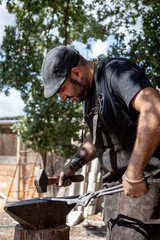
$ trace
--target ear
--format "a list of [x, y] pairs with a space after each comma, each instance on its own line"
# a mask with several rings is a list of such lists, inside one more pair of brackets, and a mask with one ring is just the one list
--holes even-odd
[[71, 69], [71, 77], [73, 78], [82, 77], [82, 72], [80, 68], [79, 67], [75, 67]]

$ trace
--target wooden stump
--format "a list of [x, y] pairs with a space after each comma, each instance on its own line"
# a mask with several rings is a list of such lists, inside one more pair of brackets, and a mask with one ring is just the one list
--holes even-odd
[[69, 240], [69, 233], [70, 227], [66, 225], [63, 225], [57, 226], [53, 228], [49, 228], [36, 230], [32, 230], [24, 228], [19, 225], [17, 225], [15, 229], [14, 240]]

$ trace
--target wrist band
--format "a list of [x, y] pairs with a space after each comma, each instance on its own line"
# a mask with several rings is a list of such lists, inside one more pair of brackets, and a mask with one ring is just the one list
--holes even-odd
[[142, 182], [145, 178], [145, 177], [140, 178], [142, 179], [135, 180], [127, 178], [126, 173], [125, 171], [124, 178], [128, 183], [138, 183]]
[[75, 167], [76, 171], [83, 167], [84, 163], [83, 165], [83, 161], [78, 155], [74, 155], [70, 160], [69, 162]]

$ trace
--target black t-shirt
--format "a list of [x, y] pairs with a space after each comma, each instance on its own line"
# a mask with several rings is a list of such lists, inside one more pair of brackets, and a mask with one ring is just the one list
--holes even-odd
[[[97, 66], [95, 75], [97, 80], [98, 86], [98, 101], [99, 111], [103, 116], [108, 118], [120, 128], [125, 135], [129, 137], [135, 141], [138, 118], [139, 113], [131, 107], [130, 103], [134, 96], [141, 90], [146, 87], [152, 87], [150, 82], [140, 68], [136, 64], [129, 60], [124, 58], [111, 58], [109, 59], [105, 59], [100, 61]], [[96, 93], [95, 82], [95, 78], [94, 80], [88, 98], [84, 102], [84, 115], [86, 116], [94, 112], [95, 108], [95, 99]]]

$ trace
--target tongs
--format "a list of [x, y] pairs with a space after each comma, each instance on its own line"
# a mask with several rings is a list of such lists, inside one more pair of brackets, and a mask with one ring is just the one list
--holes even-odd
[[[69, 198], [71, 197], [66, 198], [67, 203], [68, 205], [75, 204], [79, 206], [87, 207], [86, 206], [88, 205], [92, 198], [97, 198], [105, 195], [109, 195], [115, 193], [122, 192], [124, 191], [123, 186], [124, 185], [120, 184], [118, 185], [104, 189], [99, 190], [94, 192], [89, 192], [85, 194], [80, 196], [73, 197]], [[55, 198], [51, 198], [51, 200], [55, 200]]]

